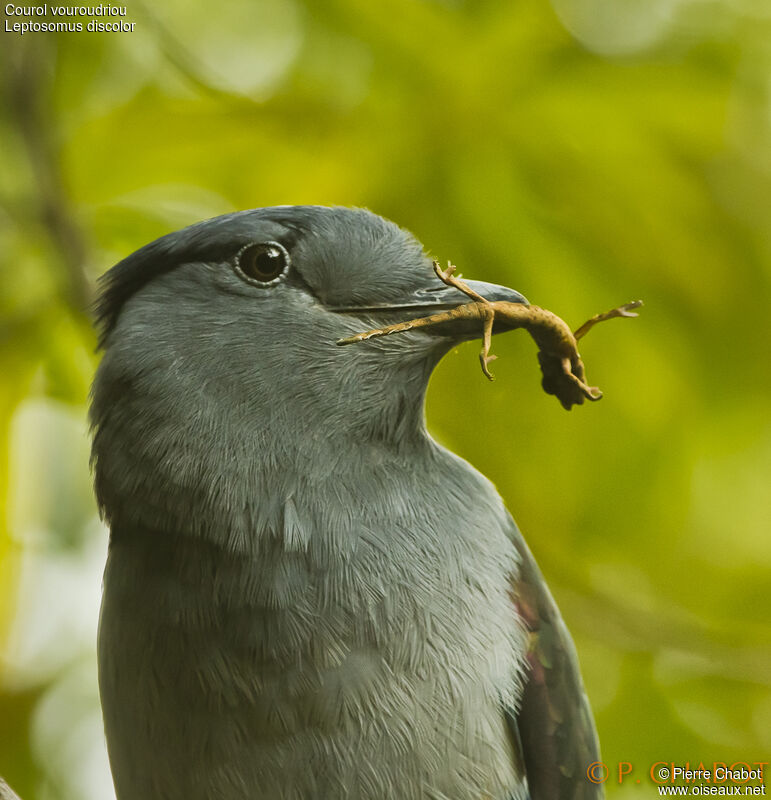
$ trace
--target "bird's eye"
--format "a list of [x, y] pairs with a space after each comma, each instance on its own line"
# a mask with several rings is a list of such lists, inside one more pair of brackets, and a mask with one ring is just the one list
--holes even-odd
[[286, 249], [280, 244], [276, 242], [267, 242], [248, 245], [240, 250], [236, 260], [237, 272], [250, 283], [264, 286], [276, 284], [290, 265], [290, 256]]

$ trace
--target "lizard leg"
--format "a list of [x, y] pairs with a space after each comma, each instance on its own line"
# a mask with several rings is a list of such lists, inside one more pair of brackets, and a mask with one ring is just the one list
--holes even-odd
[[596, 315], [587, 321], [574, 332], [574, 337], [577, 341], [584, 336], [593, 326], [602, 321], [617, 317], [636, 317], [640, 315], [632, 310], [639, 307], [643, 304], [640, 300], [630, 302], [606, 312]]
[[433, 265], [435, 273], [445, 284], [453, 287], [459, 290], [477, 302], [492, 305], [491, 301], [476, 292], [458, 278], [454, 277], [453, 273], [455, 272], [456, 266], [448, 262], [448, 266], [446, 270], [442, 270], [438, 262], [434, 260]]
[[495, 315], [495, 308], [493, 303], [476, 292], [453, 274], [457, 268], [449, 262], [446, 270], [442, 270], [438, 262], [434, 260], [433, 265], [435, 273], [445, 284], [460, 290], [479, 304], [478, 309], [483, 321], [483, 345], [479, 357], [482, 370], [485, 376], [490, 380], [494, 380], [494, 376], [487, 365], [498, 357], [490, 354], [492, 332]]
[[491, 304], [486, 305], [482, 304], [478, 308], [483, 318], [483, 345], [479, 357], [482, 370], [486, 377], [490, 380], [494, 380], [494, 376], [490, 371], [488, 367], [489, 362], [495, 360], [498, 356], [490, 354], [492, 332], [495, 315], [495, 312]]

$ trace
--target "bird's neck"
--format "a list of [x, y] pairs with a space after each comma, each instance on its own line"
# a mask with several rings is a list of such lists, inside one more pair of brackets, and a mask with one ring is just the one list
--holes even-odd
[[343, 400], [352, 394], [350, 386], [301, 387], [281, 404], [228, 403], [229, 392], [218, 387], [189, 393], [171, 408], [164, 390], [155, 395], [142, 384], [128, 384], [105, 403], [95, 385], [95, 405], [102, 413], [94, 413], [94, 453], [97, 496], [113, 529], [148, 529], [210, 540], [236, 550], [252, 548], [256, 538], [291, 529], [292, 506], [311, 516], [329, 512], [331, 525], [345, 510], [344, 495], [367, 483], [376, 484], [378, 472], [392, 466], [399, 471], [431, 446], [424, 423], [424, 398], [427, 375], [415, 371], [389, 380], [369, 380], [357, 388], [355, 405]]

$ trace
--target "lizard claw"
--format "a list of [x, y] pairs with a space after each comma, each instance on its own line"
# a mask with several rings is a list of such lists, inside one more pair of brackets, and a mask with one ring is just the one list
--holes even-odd
[[442, 270], [438, 261], [433, 261], [433, 268], [438, 277], [446, 284], [451, 285], [450, 280], [453, 274], [456, 270], [456, 266], [449, 262], [446, 270]]
[[493, 373], [491, 373], [488, 367], [489, 363], [497, 359], [497, 355], [494, 354], [490, 355], [486, 355], [483, 351], [479, 357], [483, 373], [491, 381], [495, 380]]

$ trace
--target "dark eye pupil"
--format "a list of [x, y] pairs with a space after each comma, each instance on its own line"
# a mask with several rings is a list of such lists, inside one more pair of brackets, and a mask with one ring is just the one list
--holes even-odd
[[270, 277], [271, 279], [279, 273], [283, 266], [280, 252], [272, 247], [256, 254], [254, 260], [252, 267], [253, 277]]
[[282, 274], [288, 262], [288, 257], [285, 249], [273, 244], [259, 244], [246, 248], [239, 256], [239, 266], [242, 272], [249, 278], [262, 282], [272, 281]]

